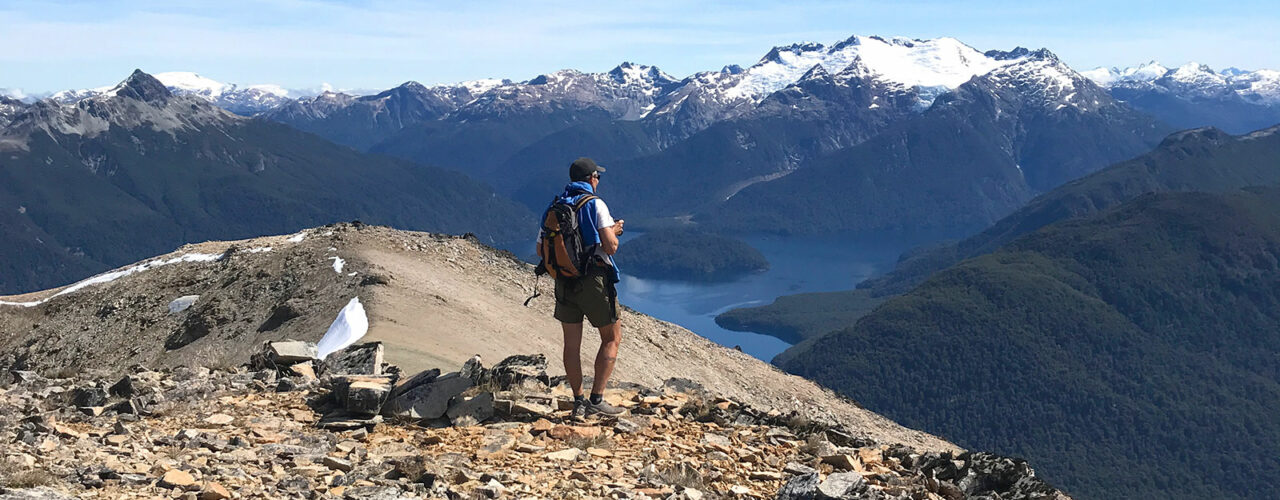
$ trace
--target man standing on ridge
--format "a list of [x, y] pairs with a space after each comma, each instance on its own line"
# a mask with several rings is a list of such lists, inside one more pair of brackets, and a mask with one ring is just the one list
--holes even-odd
[[[556, 253], [557, 247], [547, 241], [555, 238], [561, 225], [555, 223], [553, 215], [544, 216], [545, 222], [539, 237], [539, 254], [543, 256], [545, 269], [555, 277], [555, 318], [561, 322], [564, 337], [563, 360], [567, 376], [575, 397], [573, 416], [578, 417], [595, 414], [618, 415], [625, 411], [603, 400], [603, 394], [615, 365], [621, 333], [617, 303], [616, 284], [621, 278], [612, 257], [619, 245], [618, 238], [623, 232], [624, 221], [613, 219], [604, 201], [595, 196], [604, 168], [585, 156], [574, 161], [569, 168], [570, 182], [548, 210], [549, 215], [557, 205], [575, 214], [577, 226], [577, 235], [571, 238], [564, 234], [558, 241], [559, 259], [549, 256]], [[593, 386], [589, 398], [583, 396], [583, 376], [580, 355], [584, 316], [600, 331], [601, 343], [594, 362]], [[565, 266], [556, 260], [578, 260], [580, 264]], [[563, 258], [574, 253], [580, 253], [577, 257]]]

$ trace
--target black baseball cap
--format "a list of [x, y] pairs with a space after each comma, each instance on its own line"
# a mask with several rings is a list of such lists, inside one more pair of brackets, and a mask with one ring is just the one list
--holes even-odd
[[575, 181], [584, 181], [589, 179], [593, 173], [607, 171], [604, 167], [598, 165], [591, 159], [586, 157], [582, 157], [572, 162], [569, 170], [570, 180]]

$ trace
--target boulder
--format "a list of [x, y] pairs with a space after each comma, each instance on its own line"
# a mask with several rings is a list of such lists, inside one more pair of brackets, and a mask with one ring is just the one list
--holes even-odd
[[104, 406], [109, 396], [107, 391], [97, 386], [88, 386], [74, 389], [72, 393], [72, 401], [74, 406], [79, 407], [85, 407]]
[[209, 482], [203, 486], [198, 496], [198, 500], [225, 500], [233, 498], [231, 493], [223, 486], [219, 483], [215, 482]]
[[323, 458], [322, 464], [331, 469], [343, 472], [350, 472], [354, 467], [350, 461], [332, 456], [327, 456]]
[[488, 372], [484, 367], [482, 363], [481, 356], [477, 354], [464, 363], [460, 371], [461, 376], [472, 380], [474, 384], [479, 385], [488, 377]]
[[390, 399], [394, 399], [408, 391], [417, 387], [431, 382], [438, 378], [441, 372], [436, 368], [425, 370], [411, 377], [401, 379], [395, 385], [389, 396]]
[[381, 375], [384, 356], [384, 345], [380, 342], [371, 342], [350, 346], [327, 356], [320, 366], [320, 373], [326, 375]]
[[176, 469], [171, 469], [160, 478], [159, 485], [168, 488], [180, 488], [184, 489], [191, 488], [196, 484], [195, 478], [189, 473]]
[[108, 389], [110, 395], [126, 398], [134, 396], [136, 391], [132, 376], [126, 375]]
[[535, 380], [544, 385], [549, 385], [549, 377], [546, 372], [547, 362], [544, 354], [536, 354], [532, 355], [514, 355], [504, 359], [488, 371], [488, 377], [500, 387], [505, 389], [522, 383], [529, 380]]
[[390, 416], [405, 417], [420, 419], [433, 419], [445, 416], [450, 400], [472, 386], [472, 380], [461, 376], [459, 372], [453, 372], [437, 378], [428, 383], [422, 384], [407, 390], [384, 405], [383, 414]]
[[853, 472], [842, 472], [829, 474], [818, 487], [819, 498], [831, 498], [835, 499], [850, 498], [861, 498], [862, 494], [866, 493], [868, 489], [868, 485], [865, 480], [860, 474]]
[[42, 378], [34, 371], [19, 370], [15, 370], [11, 372], [14, 383], [31, 383]]
[[493, 417], [495, 413], [493, 393], [485, 392], [473, 397], [459, 400], [455, 397], [455, 402], [446, 410], [446, 415], [454, 425], [460, 425], [464, 421], [468, 424], [479, 423]]
[[[294, 376], [300, 377], [304, 381], [308, 382], [317, 380], [317, 375], [312, 362], [304, 362], [302, 363], [295, 364], [289, 367], [289, 373]], [[289, 391], [281, 391], [285, 393]]]
[[278, 364], [290, 364], [318, 359], [318, 350], [316, 344], [310, 342], [296, 341], [279, 341], [277, 342], [268, 342], [267, 347], [267, 351], [270, 360]]
[[829, 475], [823, 481], [815, 472], [792, 477], [777, 493], [776, 500], [838, 500], [860, 498], [881, 498], [877, 495], [869, 495], [869, 486], [860, 474], [849, 472], [834, 473]]
[[392, 381], [390, 377], [359, 375], [344, 375], [327, 378], [331, 390], [340, 406], [349, 412], [359, 414], [374, 415], [379, 413], [387, 399], [392, 389]]

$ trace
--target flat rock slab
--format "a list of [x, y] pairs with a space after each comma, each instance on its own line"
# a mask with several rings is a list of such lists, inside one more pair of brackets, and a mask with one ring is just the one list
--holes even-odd
[[214, 414], [202, 420], [206, 423], [214, 425], [226, 425], [231, 423], [234, 421], [234, 417], [224, 414], [218, 413], [220, 414]]
[[441, 376], [428, 383], [417, 386], [390, 400], [384, 407], [383, 413], [397, 416], [424, 419], [435, 419], [444, 416], [448, 408], [450, 400], [472, 386], [472, 380], [461, 376], [457, 371]]
[[433, 381], [440, 376], [441, 372], [439, 368], [433, 368], [418, 373], [410, 377], [404, 378], [396, 383], [389, 397], [394, 399], [410, 390]]
[[368, 416], [364, 415], [345, 413], [334, 413], [336, 414], [326, 415], [317, 425], [319, 428], [338, 431], [371, 427], [382, 422], [383, 419], [381, 415]]
[[193, 476], [189, 473], [177, 469], [173, 469], [164, 473], [159, 482], [159, 485], [170, 488], [181, 488], [185, 489], [194, 486], [196, 482]]
[[268, 351], [272, 360], [278, 363], [294, 363], [312, 360], [318, 358], [318, 350], [316, 344], [309, 342], [295, 341], [268, 342]]

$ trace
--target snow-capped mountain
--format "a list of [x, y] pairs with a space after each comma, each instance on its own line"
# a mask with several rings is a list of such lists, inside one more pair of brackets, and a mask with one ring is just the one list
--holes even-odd
[[989, 51], [984, 54], [991, 59], [1010, 62], [974, 78], [989, 80], [995, 87], [1012, 89], [1026, 102], [1039, 104], [1052, 112], [1071, 106], [1085, 112], [1114, 104], [1105, 91], [1081, 74], [1071, 69], [1054, 54], [1046, 49], [1033, 51], [1023, 48], [1018, 48], [1011, 51]]
[[1102, 87], [1108, 87], [1121, 82], [1150, 82], [1164, 75], [1169, 69], [1155, 61], [1151, 61], [1141, 65], [1124, 69], [1099, 67], [1094, 69], [1079, 72]]
[[[231, 112], [243, 115], [250, 115], [280, 106], [291, 98], [309, 95], [306, 91], [290, 90], [277, 85], [268, 84], [241, 86], [211, 79], [192, 72], [163, 72], [150, 75], [159, 81], [175, 95], [194, 95]], [[94, 88], [58, 91], [49, 97], [62, 104], [75, 103], [87, 98], [110, 92], [114, 87], [107, 86]]]
[[116, 127], [128, 130], [146, 128], [171, 135], [180, 130], [201, 130], [210, 127], [224, 127], [243, 118], [208, 103], [205, 99], [192, 95], [176, 95], [157, 79], [136, 69], [128, 78], [116, 85], [105, 89], [94, 89], [93, 93], [75, 102], [63, 104], [56, 99], [39, 101], [20, 110], [0, 132], [0, 148], [25, 148], [33, 135], [42, 132], [50, 137], [77, 136], [83, 139], [92, 139]]
[[1117, 86], [1142, 87], [1156, 87], [1187, 97], [1216, 97], [1225, 92], [1234, 93], [1248, 101], [1268, 105], [1280, 104], [1280, 71], [1268, 70], [1246, 71], [1235, 67], [1216, 72], [1207, 65], [1193, 62], [1171, 69], [1154, 62], [1121, 70], [1114, 68], [1099, 68], [1081, 73], [1100, 85], [1109, 88]]
[[956, 87], [973, 77], [1009, 64], [1015, 61], [995, 59], [953, 38], [919, 40], [898, 37], [854, 36], [829, 46], [819, 43], [808, 42], [775, 47], [753, 66], [740, 71], [703, 72], [683, 80], [679, 94], [668, 100], [666, 105], [655, 110], [655, 114], [680, 116], [679, 107], [690, 105], [705, 109], [718, 109], [721, 115], [731, 115], [749, 108], [769, 95], [796, 82], [815, 67], [821, 67], [829, 74], [845, 73], [874, 78], [898, 91], [912, 90], [917, 93], [920, 107], [925, 108], [940, 94]]
[[1280, 72], [1273, 70], [1248, 71], [1237, 68], [1215, 71], [1206, 65], [1193, 62], [1174, 68], [1167, 68], [1154, 61], [1141, 66], [1123, 69], [1099, 68], [1083, 73], [1088, 77], [1109, 90], [1112, 95], [1179, 127], [1188, 128], [1216, 126], [1233, 133], [1244, 133], [1280, 122]]
[[461, 119], [472, 119], [535, 111], [600, 109], [616, 119], [627, 120], [639, 119], [653, 109], [658, 101], [663, 98], [678, 81], [655, 67], [625, 62], [605, 73], [587, 73], [575, 70], [562, 70], [538, 76], [528, 81], [495, 86], [479, 94], [474, 101], [468, 102], [455, 113]]
[[187, 94], [199, 96], [218, 106], [238, 114], [249, 115], [279, 106], [291, 97], [300, 97], [297, 93], [273, 84], [248, 85], [243, 87], [233, 84], [216, 81], [191, 72], [166, 72], [153, 75], [174, 93], [180, 95]]
[[[265, 118], [279, 121], [359, 149], [366, 149], [389, 138], [400, 130], [422, 123], [445, 120], [457, 123], [503, 120], [510, 122], [518, 116], [588, 113], [598, 113], [610, 119], [633, 120], [641, 118], [678, 83], [676, 79], [654, 67], [625, 62], [605, 73], [587, 73], [575, 70], [563, 70], [541, 75], [525, 81], [487, 79], [427, 87], [413, 81], [377, 94], [358, 97], [340, 93], [326, 93], [310, 98], [296, 99], [263, 114]], [[559, 122], [572, 123], [575, 118], [565, 117]]]

